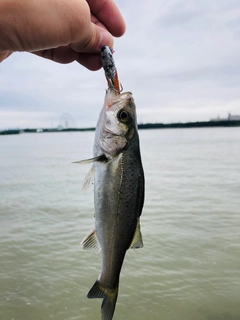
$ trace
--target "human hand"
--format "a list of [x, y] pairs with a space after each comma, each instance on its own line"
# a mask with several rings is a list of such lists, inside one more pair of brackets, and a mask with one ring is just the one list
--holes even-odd
[[0, 62], [9, 56], [12, 52], [19, 51], [24, 51], [31, 52], [39, 56], [61, 63], [69, 63], [75, 60], [90, 70], [97, 70], [101, 68], [99, 53], [102, 46], [106, 45], [113, 48], [113, 36], [118, 37], [122, 35], [125, 31], [125, 23], [115, 3], [111, 0], [40, 0], [42, 1], [34, 0], [0, 0]]

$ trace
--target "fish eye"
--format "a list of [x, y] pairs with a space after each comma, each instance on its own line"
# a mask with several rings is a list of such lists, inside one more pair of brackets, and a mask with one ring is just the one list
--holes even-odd
[[118, 118], [120, 122], [126, 123], [129, 122], [130, 118], [129, 114], [128, 112], [124, 110], [120, 110], [118, 114]]

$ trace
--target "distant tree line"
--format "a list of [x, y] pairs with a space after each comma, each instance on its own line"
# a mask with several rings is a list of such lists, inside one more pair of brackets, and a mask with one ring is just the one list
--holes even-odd
[[217, 121], [197, 122], [177, 123], [171, 123], [167, 124], [161, 123], [153, 123], [139, 124], [138, 127], [140, 129], [155, 129], [174, 128], [189, 128], [208, 127], [235, 127], [240, 126], [240, 121], [236, 121], [234, 120], [232, 121], [226, 120], [222, 121]]
[[[212, 127], [236, 127], [240, 126], [240, 120], [222, 120], [220, 121], [216, 121], [198, 122], [176, 123], [171, 123], [167, 124], [161, 123], [154, 123], [138, 124], [138, 129], [157, 129], [178, 128], [191, 128]], [[45, 129], [41, 129], [41, 132], [70, 132], [77, 131], [94, 131], [95, 129], [94, 127], [91, 127], [87, 128], [67, 128], [59, 130], [60, 129], [51, 129], [47, 128]], [[39, 132], [38, 129], [34, 128], [29, 128], [31, 129], [17, 130], [8, 130], [0, 131], [0, 135], [13, 134], [18, 134], [22, 132], [28, 133], [32, 133]]]

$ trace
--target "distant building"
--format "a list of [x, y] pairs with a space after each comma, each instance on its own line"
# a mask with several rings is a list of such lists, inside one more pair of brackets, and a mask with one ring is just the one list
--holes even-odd
[[227, 118], [221, 118], [218, 116], [217, 118], [213, 118], [209, 120], [211, 121], [240, 121], [240, 115], [231, 115], [231, 113], [229, 113]]
[[230, 121], [234, 120], [239, 121], [240, 119], [240, 115], [231, 115], [229, 112], [228, 119], [228, 120], [232, 120]]

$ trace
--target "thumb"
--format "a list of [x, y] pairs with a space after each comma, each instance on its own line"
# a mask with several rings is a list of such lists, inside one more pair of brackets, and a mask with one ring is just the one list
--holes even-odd
[[10, 56], [12, 52], [8, 51], [4, 52], [0, 52], [0, 62], [1, 62], [5, 59]]
[[99, 52], [103, 45], [104, 46], [108, 46], [113, 49], [113, 37], [106, 29], [95, 24], [91, 22], [86, 29], [85, 32], [81, 33], [81, 39], [78, 40], [80, 41], [75, 42], [70, 45], [73, 50], [77, 52], [90, 53], [95, 53]]

